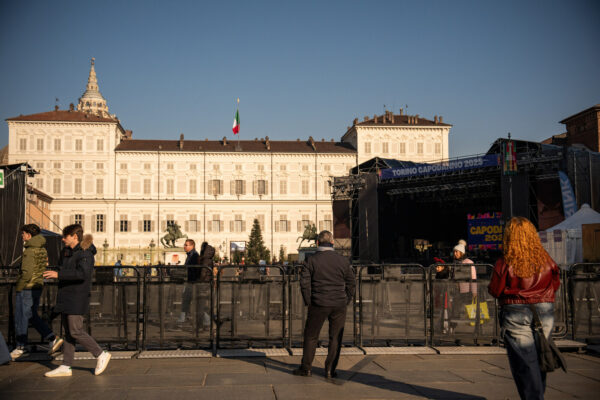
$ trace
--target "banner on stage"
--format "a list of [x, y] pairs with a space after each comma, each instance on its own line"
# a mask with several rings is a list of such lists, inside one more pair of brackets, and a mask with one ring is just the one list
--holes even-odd
[[504, 227], [501, 212], [487, 212], [489, 213], [467, 214], [468, 226], [468, 246], [469, 250], [479, 249], [480, 250], [498, 250], [502, 249], [503, 230]]
[[380, 172], [380, 176], [381, 180], [399, 178], [422, 175], [441, 173], [478, 168], [497, 166], [500, 165], [500, 155], [496, 154], [487, 155], [460, 159], [429, 164], [414, 164], [413, 166], [402, 168], [395, 168], [385, 169]]

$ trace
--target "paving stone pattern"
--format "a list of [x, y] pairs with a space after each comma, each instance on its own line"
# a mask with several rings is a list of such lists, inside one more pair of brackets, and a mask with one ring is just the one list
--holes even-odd
[[[76, 360], [72, 377], [49, 379], [42, 375], [61, 362], [41, 358], [19, 361], [0, 367], [0, 398], [4, 400], [21, 399], [144, 399], [242, 399], [246, 400], [263, 399], [275, 400], [294, 399], [436, 399], [518, 399], [518, 394], [511, 377], [506, 356], [501, 354], [483, 355], [461, 354], [403, 354], [397, 355], [345, 355], [340, 358], [338, 379], [327, 380], [321, 376], [324, 356], [316, 356], [312, 378], [298, 377], [290, 374], [300, 361], [300, 357], [196, 358], [140, 359], [113, 360], [103, 375], [93, 376], [94, 360]], [[568, 353], [569, 373], [555, 372], [549, 375], [546, 399], [597, 399], [600, 391], [600, 356]]]

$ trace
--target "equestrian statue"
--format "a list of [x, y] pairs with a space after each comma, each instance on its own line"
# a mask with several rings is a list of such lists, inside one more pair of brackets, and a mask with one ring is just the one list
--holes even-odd
[[314, 241], [313, 245], [311, 247], [317, 246], [316, 245], [316, 241], [318, 236], [317, 231], [316, 225], [314, 224], [310, 224], [305, 226], [305, 229], [302, 236], [299, 236], [296, 241], [298, 241], [298, 239], [302, 239], [299, 244], [298, 248], [301, 248], [302, 244], [305, 240], [309, 242]]
[[176, 248], [176, 240], [183, 238], [188, 239], [188, 236], [181, 232], [180, 227], [177, 223], [171, 223], [167, 225], [166, 231], [169, 232], [159, 239], [165, 248]]

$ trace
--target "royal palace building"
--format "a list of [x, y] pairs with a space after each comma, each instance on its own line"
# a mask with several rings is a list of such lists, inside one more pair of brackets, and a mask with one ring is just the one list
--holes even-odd
[[28, 183], [53, 199], [47, 213], [56, 232], [69, 223], [81, 223], [85, 230], [93, 233], [97, 247], [131, 250], [134, 259], [135, 249], [147, 249], [160, 244], [169, 224], [178, 223], [182, 233], [198, 242], [206, 240], [216, 248], [220, 256], [229, 256], [230, 243], [247, 241], [255, 218], [260, 222], [265, 244], [276, 257], [282, 247], [286, 254], [295, 253], [306, 225], [315, 224], [318, 230], [333, 228], [330, 182], [332, 177], [345, 175], [356, 165], [375, 157], [424, 162], [448, 158], [448, 137], [451, 126], [436, 116], [433, 120], [387, 111], [382, 115], [355, 119], [339, 142], [312, 139], [289, 141], [273, 140], [268, 137], [251, 140], [187, 140], [182, 133], [177, 140], [134, 140], [131, 131], [125, 130], [115, 115], [109, 114], [107, 102], [99, 91], [93, 58], [87, 86], [77, 106], [7, 119], [9, 131], [8, 164], [27, 162], [38, 172]]

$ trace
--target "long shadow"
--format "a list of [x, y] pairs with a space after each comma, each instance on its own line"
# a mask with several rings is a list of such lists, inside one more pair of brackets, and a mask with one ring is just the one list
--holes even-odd
[[[357, 364], [357, 370], [352, 369], [346, 370], [337, 369], [338, 377], [328, 379], [324, 377], [325, 368], [312, 367], [313, 376], [300, 379], [321, 379], [335, 385], [341, 386], [348, 382], [353, 382], [388, 390], [407, 394], [418, 395], [428, 398], [439, 399], [455, 399], [478, 400], [485, 400], [485, 397], [473, 395], [465, 393], [433, 388], [400, 381], [391, 380], [383, 376], [375, 374], [361, 372], [358, 370], [371, 362], [372, 358], [365, 358]], [[291, 364], [271, 358], [242, 358], [243, 361], [270, 369], [291, 374], [293, 369], [297, 368], [299, 364]]]

